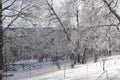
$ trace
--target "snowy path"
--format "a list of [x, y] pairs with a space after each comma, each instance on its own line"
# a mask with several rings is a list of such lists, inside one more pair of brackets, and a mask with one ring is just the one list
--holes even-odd
[[[13, 73], [15, 75], [12, 77], [2, 79], [5, 80], [97, 80], [95, 79], [100, 80], [120, 80], [120, 56], [115, 56], [107, 58], [105, 65], [106, 68], [105, 69], [107, 70], [108, 74], [108, 76], [106, 72], [98, 79], [97, 78], [103, 73], [102, 66], [102, 61], [98, 60], [100, 61], [96, 63], [90, 62], [86, 64], [82, 65], [77, 65], [73, 68], [67, 67], [67, 69], [66, 70], [62, 69], [64, 70], [56, 70], [56, 72], [54, 67], [52, 70], [52, 67], [48, 69], [47, 70], [43, 68], [44, 69], [37, 70], [33, 70], [32, 69], [31, 74], [30, 76], [30, 71], [17, 72]], [[49, 72], [43, 73], [41, 72], [46, 72], [44, 71], [51, 71]], [[65, 78], [63, 77], [65, 76]], [[53, 70], [55, 71], [52, 71]], [[65, 72], [65, 75], [64, 74]]]

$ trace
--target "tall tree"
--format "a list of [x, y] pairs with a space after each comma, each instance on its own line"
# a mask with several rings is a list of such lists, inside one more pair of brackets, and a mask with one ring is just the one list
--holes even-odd
[[9, 27], [14, 26], [18, 26], [16, 25], [19, 21], [19, 23], [23, 22], [21, 21], [24, 20], [28, 22], [28, 24], [33, 25], [31, 26], [35, 26], [34, 22], [32, 21], [34, 17], [35, 18], [36, 17], [33, 12], [32, 10], [34, 10], [38, 9], [38, 4], [36, 0], [32, 1], [34, 0], [0, 0], [0, 80], [2, 79], [3, 71], [4, 62], [3, 55], [4, 37], [3, 38], [4, 34], [4, 33]]
[[2, 20], [2, 0], [0, 0], [0, 80], [2, 80], [3, 70], [3, 33]]

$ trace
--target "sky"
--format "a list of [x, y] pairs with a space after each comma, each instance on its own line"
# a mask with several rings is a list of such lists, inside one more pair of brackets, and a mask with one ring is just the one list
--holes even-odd
[[61, 2], [64, 2], [64, 0], [54, 0], [54, 2], [58, 7], [61, 6]]

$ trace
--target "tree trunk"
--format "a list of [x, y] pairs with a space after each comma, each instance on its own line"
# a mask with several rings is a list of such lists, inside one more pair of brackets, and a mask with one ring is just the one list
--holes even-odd
[[79, 53], [77, 56], [77, 62], [80, 63], [81, 63], [81, 57]]
[[2, 80], [3, 70], [3, 30], [2, 27], [3, 29], [2, 24], [2, 0], [0, 0], [0, 80]]
[[87, 52], [86, 54], [87, 49], [85, 47], [84, 52], [82, 58], [82, 64], [86, 63], [87, 61], [86, 60], [86, 56]]
[[94, 55], [95, 58], [94, 61], [96, 63], [98, 59], [98, 54], [96, 52]]

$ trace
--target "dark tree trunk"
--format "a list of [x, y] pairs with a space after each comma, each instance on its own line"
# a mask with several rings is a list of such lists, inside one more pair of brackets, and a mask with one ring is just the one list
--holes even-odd
[[87, 51], [87, 49], [85, 47], [84, 52], [82, 58], [82, 64], [86, 63], [86, 59], [87, 55], [86, 57]]
[[0, 80], [2, 80], [3, 70], [3, 30], [2, 27], [3, 29], [2, 24], [2, 0], [0, 0]]
[[96, 52], [94, 56], [95, 57], [94, 62], [96, 63], [98, 59], [98, 54]]
[[112, 54], [110, 49], [108, 52], [109, 56], [113, 55]]
[[81, 60], [79, 59], [81, 58], [79, 53], [77, 56], [77, 61], [79, 64]]

